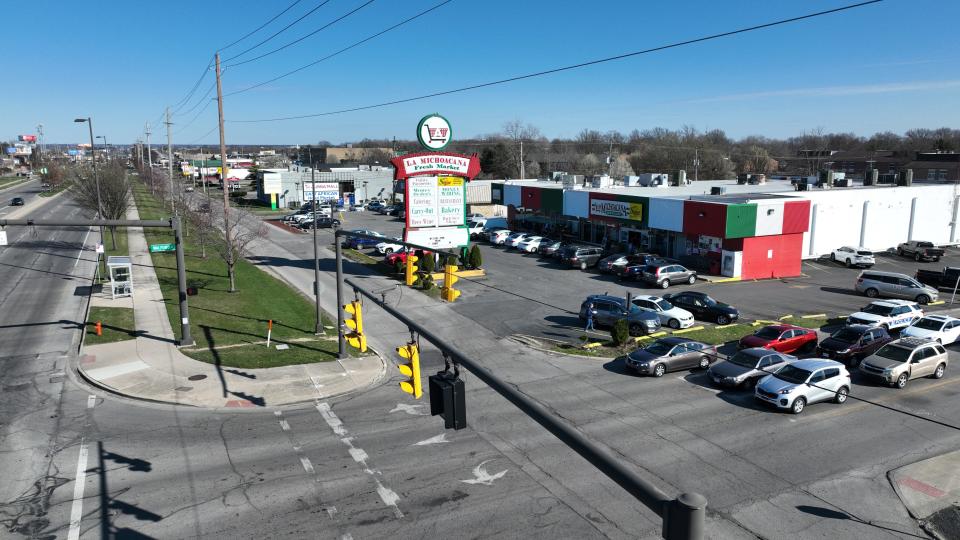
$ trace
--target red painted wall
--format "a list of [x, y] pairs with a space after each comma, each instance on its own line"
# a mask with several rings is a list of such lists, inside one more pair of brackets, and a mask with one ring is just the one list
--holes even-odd
[[683, 233], [688, 234], [701, 234], [723, 238], [726, 232], [726, 205], [697, 201], [686, 200], [683, 207]]
[[[794, 277], [800, 275], [801, 271], [802, 233], [788, 234], [747, 238], [743, 238], [743, 257], [741, 278], [746, 279], [762, 279], [786, 277]], [[772, 250], [772, 257], [768, 259], [768, 250]]]
[[525, 208], [535, 210], [541, 210], [541, 188], [535, 187], [521, 186], [521, 205]]
[[807, 231], [809, 227], [810, 211], [810, 200], [801, 200], [799, 201], [789, 201], [784, 203], [784, 214], [782, 234], [797, 233], [802, 233]]

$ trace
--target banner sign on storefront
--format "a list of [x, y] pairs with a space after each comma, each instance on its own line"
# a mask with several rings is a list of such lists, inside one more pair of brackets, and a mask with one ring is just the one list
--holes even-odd
[[643, 211], [643, 205], [639, 203], [633, 203], [620, 201], [599, 199], [591, 199], [590, 204], [590, 215], [599, 217], [638, 221], [642, 221]]
[[409, 154], [390, 160], [395, 168], [395, 180], [403, 179], [417, 175], [432, 175], [443, 174], [454, 175], [472, 179], [480, 173], [480, 166], [479, 157], [475, 154], [470, 156], [458, 154], [438, 152], [425, 152], [421, 153]]
[[[314, 200], [314, 191], [316, 192], [316, 201], [326, 201], [338, 199], [340, 197], [339, 184], [335, 182], [304, 182], [302, 186], [303, 190], [303, 200], [308, 201]], [[315, 191], [314, 186], [316, 187]]]

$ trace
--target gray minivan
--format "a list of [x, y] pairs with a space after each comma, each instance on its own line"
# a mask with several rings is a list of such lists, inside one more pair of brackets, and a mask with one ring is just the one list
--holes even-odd
[[912, 300], [920, 304], [927, 304], [932, 301], [936, 301], [938, 297], [938, 290], [922, 284], [915, 279], [905, 274], [891, 272], [875, 271], [862, 271], [855, 285], [856, 291], [871, 298], [882, 297]]

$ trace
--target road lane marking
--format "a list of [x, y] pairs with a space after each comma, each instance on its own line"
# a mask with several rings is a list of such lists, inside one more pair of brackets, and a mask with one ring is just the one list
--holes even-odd
[[70, 524], [68, 534], [68, 540], [78, 540], [80, 536], [80, 527], [82, 519], [82, 510], [88, 454], [88, 450], [87, 443], [82, 439], [78, 458], [71, 512]]
[[96, 395], [89, 395], [88, 397], [87, 404], [87, 408], [89, 409], [94, 407], [96, 403]]
[[506, 469], [492, 475], [487, 472], [485, 465], [494, 459], [490, 459], [482, 462], [473, 469], [474, 478], [466, 480], [461, 480], [461, 482], [474, 485], [479, 484], [491, 486], [495, 480], [502, 478], [508, 471]]
[[84, 237], [74, 265], [76, 267], [85, 249], [87, 239], [92, 229], [88, 227], [88, 230]]
[[314, 473], [314, 468], [309, 458], [305, 457], [300, 457], [300, 461], [304, 469], [308, 473]]
[[683, 376], [677, 376], [676, 378], [690, 385], [703, 390], [717, 394], [723, 390], [715, 389], [703, 386], [692, 382], [688, 380]]
[[413, 445], [421, 446], [434, 444], [449, 443], [450, 441], [446, 440], [446, 433], [442, 433], [438, 435], [415, 443]]
[[288, 431], [291, 429], [289, 423], [285, 420], [280, 420], [279, 422], [280, 426], [283, 431]]

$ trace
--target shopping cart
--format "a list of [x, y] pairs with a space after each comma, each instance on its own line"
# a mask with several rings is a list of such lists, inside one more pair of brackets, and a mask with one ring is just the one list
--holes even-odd
[[429, 137], [429, 142], [443, 142], [447, 140], [449, 128], [432, 128], [428, 125], [425, 125], [428, 131]]

